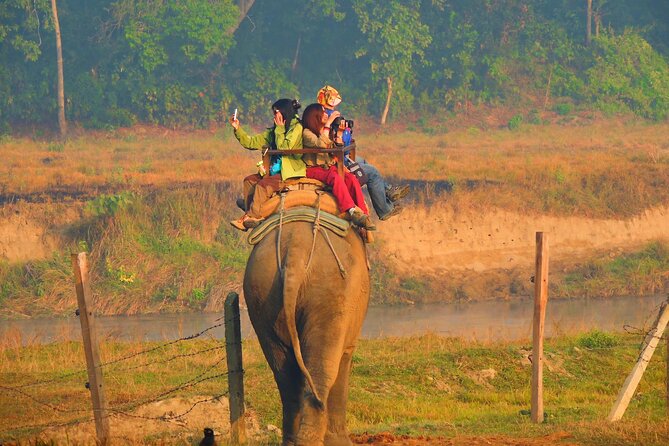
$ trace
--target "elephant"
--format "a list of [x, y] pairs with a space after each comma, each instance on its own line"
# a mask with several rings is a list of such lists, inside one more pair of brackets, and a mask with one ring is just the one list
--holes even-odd
[[352, 357], [368, 307], [370, 284], [366, 246], [357, 230], [349, 229], [344, 237], [314, 230], [313, 223], [296, 221], [283, 224], [280, 229], [275, 229], [253, 247], [246, 266], [243, 289], [250, 319], [277, 384], [282, 404], [283, 446], [328, 446], [351, 445], [346, 423], [346, 410]]

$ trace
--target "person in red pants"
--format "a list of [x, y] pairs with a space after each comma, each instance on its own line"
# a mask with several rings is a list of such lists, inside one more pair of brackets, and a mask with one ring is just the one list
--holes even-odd
[[[353, 174], [346, 172], [343, 179], [339, 174], [337, 168], [337, 160], [329, 154], [303, 154], [303, 160], [307, 166], [306, 177], [318, 180], [331, 186], [341, 212], [348, 212], [351, 216], [352, 221], [356, 224], [369, 230], [376, 230], [375, 226], [369, 218], [369, 212], [365, 203], [361, 185]], [[307, 106], [303, 114], [302, 121], [304, 127], [302, 140], [304, 148], [332, 148], [334, 144], [329, 135], [330, 126], [335, 117], [329, 117], [322, 105], [316, 103]]]

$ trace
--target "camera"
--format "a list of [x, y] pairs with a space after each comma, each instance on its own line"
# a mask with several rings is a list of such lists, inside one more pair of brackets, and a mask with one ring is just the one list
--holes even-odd
[[352, 120], [348, 120], [341, 116], [339, 116], [333, 120], [331, 128], [339, 128], [343, 129], [348, 128], [353, 129], [354, 125], [354, 121]]
[[350, 145], [353, 140], [352, 137], [354, 122], [353, 120], [347, 120], [341, 116], [337, 116], [333, 121], [331, 125], [330, 135], [330, 139], [334, 142], [336, 146], [346, 146]]

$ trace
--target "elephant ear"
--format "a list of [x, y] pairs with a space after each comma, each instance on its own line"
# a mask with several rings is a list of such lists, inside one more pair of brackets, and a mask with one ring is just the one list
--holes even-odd
[[316, 390], [313, 380], [303, 360], [299, 338], [296, 325], [296, 309], [298, 296], [306, 277], [307, 264], [306, 251], [299, 249], [291, 249], [288, 247], [284, 260], [283, 277], [283, 292], [284, 310], [286, 317], [286, 323], [289, 333], [295, 357], [299, 367], [309, 386], [317, 407], [323, 409], [324, 405]]

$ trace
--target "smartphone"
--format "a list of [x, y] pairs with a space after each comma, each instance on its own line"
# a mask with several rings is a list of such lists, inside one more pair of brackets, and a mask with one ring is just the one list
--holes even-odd
[[236, 122], [237, 118], [238, 110], [236, 107], [234, 110], [233, 116], [233, 120], [235, 120]]

